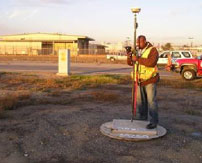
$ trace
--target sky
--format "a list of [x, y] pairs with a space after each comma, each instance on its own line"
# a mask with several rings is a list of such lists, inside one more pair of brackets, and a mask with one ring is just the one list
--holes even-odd
[[27, 33], [34, 33], [39, 32], [44, 33], [58, 33], [74, 35], [84, 35], [95, 39], [97, 43], [106, 42], [123, 42], [129, 39], [129, 40], [133, 41], [134, 36], [134, 14], [131, 12], [131, 8], [136, 7], [141, 8], [141, 12], [137, 16], [138, 26], [137, 35], [145, 35], [150, 42], [163, 44], [168, 42], [180, 45], [190, 45], [192, 41], [193, 45], [202, 45], [202, 0], [0, 0], [0, 35], [7, 35]]

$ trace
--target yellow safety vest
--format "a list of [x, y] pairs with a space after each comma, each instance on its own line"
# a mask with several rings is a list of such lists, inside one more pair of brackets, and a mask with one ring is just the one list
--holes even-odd
[[[139, 64], [135, 64], [134, 67], [134, 79], [136, 82], [136, 75], [137, 65], [139, 65], [138, 70], [138, 79], [141, 81], [145, 81], [157, 75], [158, 70], [157, 66], [153, 67], [147, 67], [143, 65]], [[142, 58], [148, 58], [149, 55], [152, 48], [151, 46], [150, 48], [146, 49], [143, 53], [141, 57]], [[131, 72], [131, 76], [133, 79], [133, 72]]]

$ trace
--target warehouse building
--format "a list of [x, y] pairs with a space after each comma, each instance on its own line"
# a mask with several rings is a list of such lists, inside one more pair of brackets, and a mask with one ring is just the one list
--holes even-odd
[[83, 54], [83, 53], [87, 54], [88, 53], [89, 45], [89, 41], [93, 41], [95, 40], [86, 36], [69, 35], [61, 34], [55, 33], [57, 34], [43, 33], [30, 33], [28, 34], [8, 35], [4, 36], [0, 36], [0, 54], [6, 54], [21, 55], [23, 54], [28, 55], [57, 55], [59, 49], [70, 49], [72, 55]]

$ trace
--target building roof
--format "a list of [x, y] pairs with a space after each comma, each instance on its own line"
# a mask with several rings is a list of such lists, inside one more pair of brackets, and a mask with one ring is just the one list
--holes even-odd
[[0, 36], [0, 41], [26, 41], [58, 41], [76, 41], [80, 39], [82, 39], [90, 41], [94, 41], [95, 40], [91, 38], [86, 36], [78, 35], [71, 35], [55, 33], [26, 33], [22, 34], [8, 35], [4, 35]]

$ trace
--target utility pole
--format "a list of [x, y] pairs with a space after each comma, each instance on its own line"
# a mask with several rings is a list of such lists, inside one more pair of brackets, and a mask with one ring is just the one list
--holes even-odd
[[191, 40], [190, 47], [191, 49], [193, 46], [193, 41], [191, 41], [195, 38], [191, 37], [187, 38], [190, 40]]

